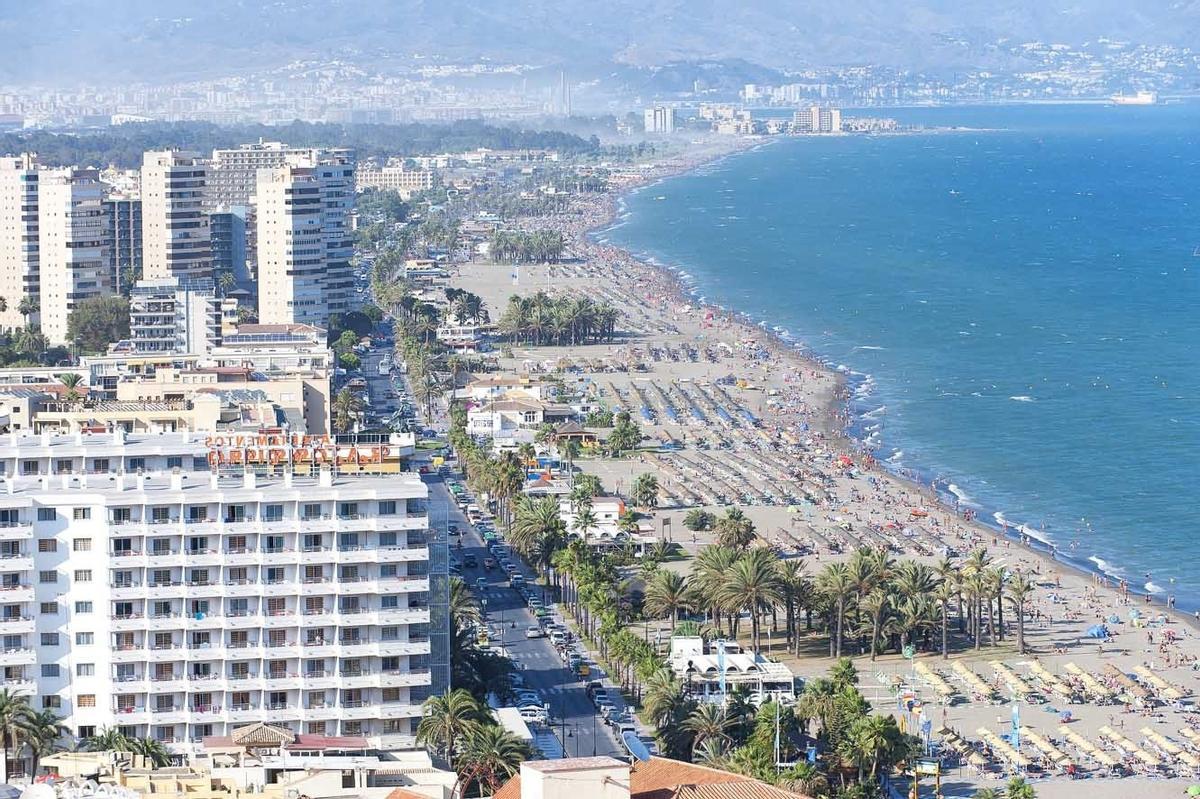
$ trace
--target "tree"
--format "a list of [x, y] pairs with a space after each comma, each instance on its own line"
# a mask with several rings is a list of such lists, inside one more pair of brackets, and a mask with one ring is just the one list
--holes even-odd
[[80, 400], [82, 395], [78, 388], [82, 382], [82, 376], [77, 373], [71, 373], [70, 372], [57, 375], [58, 379], [67, 390], [64, 394], [64, 399], [68, 402], [76, 402]]
[[684, 577], [678, 573], [663, 569], [660, 569], [654, 573], [646, 588], [644, 602], [644, 607], [647, 614], [654, 618], [670, 617], [672, 631], [675, 630], [679, 612], [691, 606], [691, 592]]
[[860, 784], [868, 774], [871, 782], [875, 782], [881, 773], [888, 773], [900, 762], [908, 758], [914, 751], [913, 740], [900, 731], [894, 716], [866, 715], [854, 721], [843, 743], [841, 755], [858, 768]]
[[151, 738], [129, 740], [130, 751], [135, 753], [149, 760], [155, 768], [164, 768], [171, 765], [171, 755], [161, 741]]
[[509, 540], [515, 548], [536, 564], [544, 575], [551, 563], [554, 555], [563, 545], [566, 537], [566, 526], [561, 516], [558, 498], [551, 496], [535, 499], [523, 495], [516, 504], [514, 518], [509, 531]]
[[85, 299], [79, 302], [69, 316], [67, 334], [68, 338], [79, 351], [87, 353], [105, 353], [109, 344], [128, 338], [130, 334], [129, 315], [129, 302], [124, 296], [108, 295]]
[[711, 529], [716, 522], [716, 516], [710, 512], [700, 508], [693, 508], [684, 515], [683, 524], [686, 529], [696, 532]]
[[831, 639], [833, 656], [840, 658], [842, 651], [844, 624], [846, 612], [846, 604], [852, 595], [854, 590], [851, 573], [845, 562], [829, 563], [818, 577], [818, 586], [832, 606], [834, 611], [833, 626], [837, 629]]
[[840, 690], [848, 687], [852, 687], [858, 685], [858, 673], [856, 668], [852, 659], [845, 657], [840, 657], [831, 667], [829, 673], [829, 678], [836, 688]]
[[29, 716], [26, 742], [32, 754], [31, 777], [36, 777], [39, 763], [44, 756], [51, 754], [57, 750], [60, 739], [69, 733], [68, 729], [54, 712], [48, 709], [33, 713]]
[[631, 498], [636, 506], [649, 509], [656, 508], [658, 503], [659, 485], [658, 479], [655, 475], [648, 473], [643, 473], [634, 479], [631, 488]]
[[641, 433], [633, 423], [629, 413], [621, 410], [616, 416], [614, 426], [606, 441], [606, 447], [612, 454], [617, 456], [637, 448], [641, 441]]
[[1013, 606], [1016, 617], [1017, 647], [1019, 654], [1025, 654], [1026, 650], [1024, 625], [1025, 613], [1025, 605], [1036, 588], [1035, 584], [1023, 575], [1019, 574], [1008, 582], [1005, 589], [1008, 600]]
[[30, 295], [24, 295], [18, 305], [18, 311], [24, 319], [27, 326], [32, 315], [37, 313], [40, 309], [39, 301], [34, 297]]
[[466, 796], [472, 785], [478, 785], [481, 791], [487, 790], [491, 795], [506, 781], [517, 773], [521, 763], [532, 755], [530, 747], [511, 733], [495, 724], [478, 725], [467, 733], [459, 774], [460, 796]]
[[682, 727], [693, 735], [693, 753], [703, 742], [715, 740], [720, 741], [729, 739], [728, 731], [736, 722], [729, 717], [724, 707], [718, 703], [705, 702], [696, 707], [684, 721]]
[[736, 550], [743, 551], [749, 547], [756, 537], [755, 529], [752, 521], [737, 507], [730, 507], [722, 517], [715, 524], [716, 539], [719, 544]]
[[1033, 786], [1028, 783], [1023, 777], [1015, 776], [1010, 778], [1005, 787], [1005, 799], [1036, 799], [1036, 792]]
[[333, 415], [335, 431], [345, 433], [350, 432], [355, 424], [361, 416], [364, 408], [363, 402], [360, 396], [350, 388], [346, 387], [339, 391], [334, 400]]
[[429, 697], [424, 703], [424, 714], [417, 726], [416, 739], [418, 745], [430, 747], [443, 754], [449, 764], [454, 767], [457, 743], [464, 737], [471, 734], [480, 726], [484, 712], [471, 694], [464, 689], [455, 689], [444, 694]]
[[16, 757], [21, 743], [26, 740], [30, 730], [33, 713], [26, 696], [17, 694], [3, 688], [0, 692], [0, 731], [4, 752], [4, 764], [3, 773], [5, 783], [9, 782], [12, 775], [11, 764]]
[[782, 582], [777, 560], [773, 552], [763, 547], [748, 553], [732, 565], [722, 589], [722, 596], [726, 607], [744, 609], [750, 613], [752, 632], [752, 647], [755, 652], [760, 652], [760, 617], [762, 613], [776, 607], [782, 599]]
[[576, 513], [573, 522], [573, 530], [579, 534], [586, 545], [588, 541], [589, 533], [598, 528], [598, 520], [590, 502], [580, 507]]
[[359, 355], [352, 351], [346, 351], [337, 356], [342, 367], [349, 371], [357, 371], [361, 366], [361, 359]]

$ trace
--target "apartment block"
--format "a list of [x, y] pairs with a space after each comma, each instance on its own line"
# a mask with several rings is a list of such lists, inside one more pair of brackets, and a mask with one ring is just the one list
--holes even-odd
[[[195, 752], [205, 737], [228, 735], [236, 727], [260, 721], [305, 734], [363, 736], [374, 749], [410, 749], [423, 698], [446, 689], [449, 679], [447, 548], [443, 531], [430, 530], [426, 487], [415, 474], [340, 474], [347, 445], [322, 436], [127, 435], [119, 433], [0, 436], [0, 466], [6, 475], [0, 493], [0, 674], [4, 687], [30, 695], [35, 708], [53, 709], [80, 738], [112, 725], [129, 736], [154, 738], [178, 754]], [[354, 463], [396, 464], [402, 450], [383, 444], [354, 444]]]
[[221, 300], [217, 297], [213, 280], [206, 278], [192, 279], [172, 277], [139, 281], [130, 292], [130, 328], [129, 351], [139, 354], [172, 352], [177, 353], [206, 353], [221, 343]]
[[104, 201], [106, 232], [105, 241], [110, 282], [116, 292], [121, 292], [143, 268], [142, 230], [142, 207], [140, 198], [110, 194]]
[[177, 277], [199, 278], [212, 276], [212, 259], [209, 220], [204, 207], [207, 176], [207, 165], [194, 154], [177, 151], [151, 151], [144, 154], [141, 173], [142, 213], [143, 275], [147, 279]]
[[353, 282], [350, 260], [353, 253], [350, 220], [354, 197], [354, 164], [347, 159], [333, 158], [310, 164], [292, 164], [259, 171], [256, 192], [256, 225], [259, 322], [265, 324], [303, 324], [326, 327], [330, 314], [348, 311]]
[[[35, 155], [25, 154], [18, 156], [0, 157], [0, 295], [6, 299], [7, 309], [0, 313], [0, 327], [11, 328], [23, 325], [26, 321], [17, 308], [23, 296], [39, 297], [38, 187], [39, 177]], [[36, 314], [31, 321], [38, 321]]]
[[405, 201], [413, 195], [433, 188], [436, 183], [436, 175], [432, 170], [419, 168], [411, 169], [401, 163], [397, 164], [391, 163], [381, 166], [371, 163], [359, 164], [356, 173], [356, 187], [359, 191], [366, 189], [378, 189], [396, 191]]
[[43, 169], [38, 182], [39, 188], [38, 211], [41, 326], [49, 341], [54, 344], [68, 344], [68, 320], [75, 308], [86, 299], [108, 295], [113, 292], [105, 242], [106, 236], [102, 187], [97, 170], [80, 168]]

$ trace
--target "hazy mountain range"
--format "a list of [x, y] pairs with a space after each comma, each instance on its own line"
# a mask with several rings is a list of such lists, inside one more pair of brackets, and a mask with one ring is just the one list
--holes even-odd
[[1195, 0], [917, 0], [844, 0], [838, 3], [803, 0], [362, 0], [39, 0], [29, 3], [0, 0], [0, 83], [102, 80], [164, 80], [223, 74], [305, 58], [348, 56], [367, 64], [384, 56], [473, 60], [481, 57], [545, 65], [564, 64], [578, 73], [601, 73], [606, 64], [659, 65], [673, 61], [736, 58], [775, 68], [874, 63], [916, 68], [1004, 67], [991, 43], [1001, 39], [1055, 41], [1078, 44], [1104, 37], [1138, 43], [1190, 45], [1200, 40], [1200, 3]]

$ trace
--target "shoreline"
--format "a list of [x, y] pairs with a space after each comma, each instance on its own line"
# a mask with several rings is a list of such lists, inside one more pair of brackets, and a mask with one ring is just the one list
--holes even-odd
[[[607, 214], [582, 233], [589, 242], [618, 250], [644, 268], [652, 271], [669, 283], [678, 302], [696, 306], [702, 313], [709, 312], [747, 333], [764, 338], [778, 357], [797, 359], [807, 368], [818, 370], [835, 381], [837, 398], [820, 412], [821, 428], [831, 444], [840, 444], [861, 458], [871, 452], [853, 430], [865, 420], [864, 411], [854, 408], [853, 379], [856, 373], [838, 368], [803, 342], [781, 335], [764, 320], [756, 320], [750, 314], [703, 299], [697, 286], [689, 284], [690, 275], [682, 265], [676, 268], [602, 238], [604, 233], [619, 228], [628, 212], [627, 198], [668, 180], [713, 167], [731, 157], [777, 143], [778, 138], [772, 137], [735, 147], [708, 158], [669, 160], [645, 181], [610, 192], [602, 202]], [[1066, 570], [1120, 596], [1123, 577], [1106, 571], [1088, 559], [1062, 554], [1057, 545], [1039, 537], [1039, 532], [1023, 522], [1004, 520], [1003, 510], [977, 501], [968, 506], [980, 514], [966, 521], [938, 487], [937, 477], [919, 465], [905, 467], [906, 475], [893, 464], [871, 455], [872, 461], [886, 478], [923, 497], [933, 506], [993, 541], [993, 545], [1014, 544], [1049, 570]], [[1142, 607], [1150, 608], [1200, 631], [1200, 618], [1182, 607], [1168, 607], [1165, 594], [1134, 590], [1131, 583], [1128, 593]]]

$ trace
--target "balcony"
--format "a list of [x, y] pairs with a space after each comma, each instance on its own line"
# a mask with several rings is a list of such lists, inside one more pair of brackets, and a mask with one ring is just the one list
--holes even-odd
[[0, 680], [0, 689], [9, 691], [11, 693], [26, 695], [30, 695], [35, 693], [37, 689], [37, 684], [35, 680], [22, 678], [14, 678]]
[[35, 621], [33, 617], [21, 615], [0, 618], [0, 634], [32, 634], [35, 630]]
[[0, 555], [0, 571], [7, 572], [14, 572], [31, 571], [34, 567], [33, 559], [31, 555], [21, 554], [8, 554], [4, 555]]
[[0, 650], [0, 666], [9, 666], [32, 665], [36, 662], [36, 651], [32, 648], [21, 647], [9, 649]]
[[8, 584], [0, 585], [0, 604], [10, 604], [24, 602], [32, 602], [34, 599], [34, 590], [32, 585], [19, 583], [12, 583]]
[[27, 540], [32, 539], [33, 533], [33, 526], [32, 522], [24, 521], [13, 522], [0, 522], [0, 541]]
[[386, 672], [380, 675], [379, 687], [407, 687], [427, 685], [431, 685], [431, 672], [427, 669], [417, 670]]
[[395, 703], [384, 703], [377, 706], [378, 716], [384, 719], [409, 718], [419, 718], [423, 716], [424, 712], [422, 705], [417, 704]]
[[391, 751], [410, 750], [416, 748], [416, 741], [415, 736], [408, 734], [384, 734], [377, 736], [372, 736], [368, 740], [371, 747], [383, 751]]
[[416, 546], [399, 546], [379, 548], [377, 560], [381, 563], [428, 561], [430, 556], [428, 546], [424, 545]]

